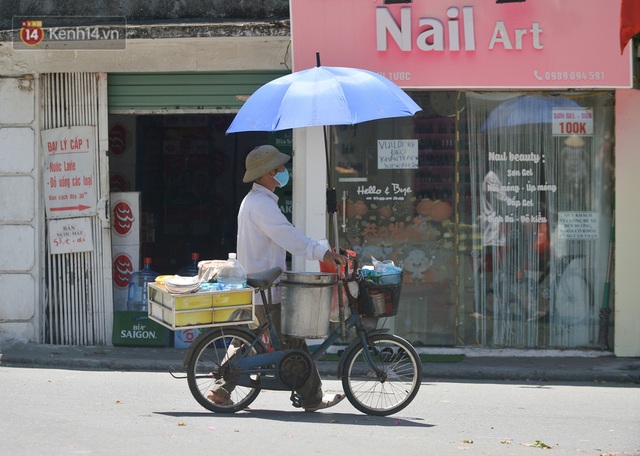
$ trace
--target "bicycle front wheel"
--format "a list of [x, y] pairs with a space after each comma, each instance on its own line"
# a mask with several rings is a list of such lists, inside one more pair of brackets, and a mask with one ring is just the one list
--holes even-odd
[[[196, 339], [195, 344], [187, 364], [187, 378], [190, 391], [198, 403], [208, 410], [219, 413], [232, 413], [245, 408], [255, 400], [259, 393], [260, 389], [233, 385], [225, 381], [225, 375], [227, 367], [226, 360], [248, 352], [248, 356], [267, 352], [266, 348], [262, 342], [258, 340], [252, 348], [251, 346], [256, 336], [245, 330], [231, 327], [229, 328], [222, 328], [206, 333]], [[215, 404], [207, 398], [208, 393], [219, 384], [224, 384], [225, 390], [231, 391], [230, 401], [224, 404]]]
[[367, 414], [381, 416], [387, 416], [398, 412], [410, 404], [417, 394], [421, 384], [422, 374], [422, 366], [419, 356], [413, 346], [403, 338], [394, 335], [384, 334], [370, 336], [368, 349], [375, 364], [375, 370], [365, 360], [365, 347], [360, 343], [354, 346], [345, 356], [345, 364], [341, 375], [343, 388], [348, 399], [355, 408]]

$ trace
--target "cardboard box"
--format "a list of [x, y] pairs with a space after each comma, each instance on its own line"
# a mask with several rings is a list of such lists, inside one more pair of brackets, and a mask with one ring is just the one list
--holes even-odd
[[110, 194], [111, 205], [112, 245], [116, 246], [131, 245], [140, 245], [140, 192], [115, 192]]
[[229, 291], [213, 291], [184, 294], [170, 294], [162, 284], [149, 284], [149, 317], [155, 321], [173, 330], [179, 329], [198, 328], [252, 323], [255, 317], [254, 288]]
[[113, 298], [113, 307], [115, 311], [122, 311], [127, 310], [127, 305], [129, 281], [131, 274], [140, 269], [140, 245], [128, 245], [126, 246], [112, 246], [112, 266]]
[[172, 331], [152, 320], [148, 316], [146, 312], [114, 311], [114, 318], [112, 340], [113, 345], [118, 346], [141, 346], [164, 347], [170, 346], [172, 338]]

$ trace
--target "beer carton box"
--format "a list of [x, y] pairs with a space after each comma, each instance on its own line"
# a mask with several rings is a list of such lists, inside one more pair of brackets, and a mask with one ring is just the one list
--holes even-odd
[[111, 194], [111, 221], [112, 231], [111, 238], [113, 246], [134, 245], [140, 245], [140, 192], [115, 192]]
[[137, 346], [160, 347], [169, 347], [172, 341], [172, 331], [157, 323], [149, 318], [147, 312], [114, 311], [114, 321], [112, 339], [113, 346]]
[[126, 245], [122, 246], [116, 245], [112, 245], [112, 271], [113, 293], [113, 309], [116, 311], [122, 311], [127, 310], [127, 304], [129, 283], [129, 279], [132, 274], [140, 269], [140, 245]]

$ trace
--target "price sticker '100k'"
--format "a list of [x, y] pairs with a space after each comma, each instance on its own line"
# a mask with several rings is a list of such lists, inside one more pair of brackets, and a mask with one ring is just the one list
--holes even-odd
[[557, 136], [580, 135], [593, 135], [593, 112], [591, 108], [554, 108], [552, 111], [552, 134]]

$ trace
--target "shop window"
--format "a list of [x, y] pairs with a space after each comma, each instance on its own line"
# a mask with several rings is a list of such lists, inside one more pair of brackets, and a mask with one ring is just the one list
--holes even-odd
[[473, 266], [468, 276], [473, 285], [473, 309], [462, 307], [458, 310], [464, 329], [464, 341], [468, 344], [515, 347], [595, 347], [598, 337], [599, 316], [608, 263], [613, 193], [613, 93], [566, 94], [468, 94], [468, 107], [472, 200], [473, 204], [473, 236], [477, 240], [471, 260]]
[[[390, 260], [404, 269], [401, 305], [397, 316], [383, 323], [418, 345], [456, 345], [455, 287], [456, 283], [456, 212], [470, 214], [470, 207], [463, 207], [470, 199], [467, 154], [460, 151], [457, 141], [458, 124], [463, 105], [455, 92], [438, 93], [437, 111], [428, 92], [409, 93], [423, 109], [413, 117], [380, 120], [351, 126], [334, 127], [333, 135], [334, 180], [340, 201], [340, 244], [355, 250], [364, 264]], [[470, 216], [461, 215], [463, 221]]]
[[339, 202], [340, 244], [356, 251], [364, 264], [377, 260], [391, 260], [405, 269], [399, 315], [383, 323], [418, 345], [455, 345], [515, 347], [595, 347], [598, 335], [598, 314], [606, 280], [613, 191], [613, 93], [538, 94], [433, 92], [408, 92], [424, 110], [409, 118], [386, 119], [332, 129], [332, 165]]

